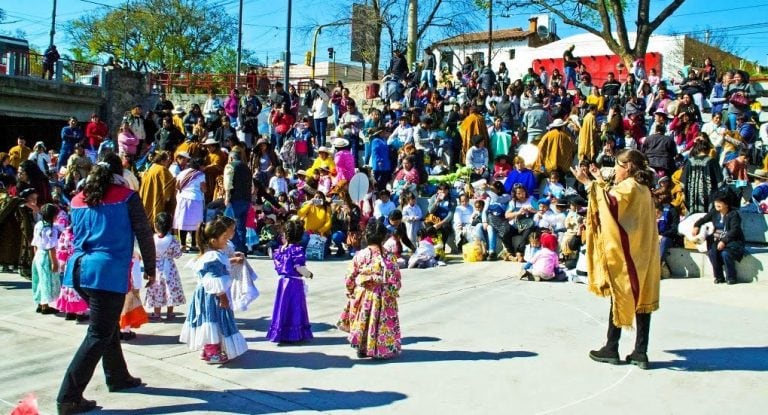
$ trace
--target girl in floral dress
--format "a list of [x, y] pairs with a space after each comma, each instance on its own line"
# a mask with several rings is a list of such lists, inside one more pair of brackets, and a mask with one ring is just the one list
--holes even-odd
[[172, 320], [175, 316], [173, 308], [186, 303], [185, 297], [178, 270], [173, 260], [182, 256], [181, 245], [171, 232], [173, 223], [170, 215], [163, 211], [156, 216], [154, 225], [156, 233], [154, 239], [156, 250], [156, 261], [157, 277], [154, 283], [147, 288], [145, 305], [155, 309], [149, 318], [153, 320], [160, 319], [161, 310], [163, 306], [167, 307], [166, 320]]
[[56, 302], [60, 289], [60, 280], [58, 272], [58, 263], [55, 250], [58, 239], [58, 230], [52, 225], [59, 210], [57, 206], [50, 204], [46, 204], [41, 209], [42, 220], [35, 225], [31, 245], [34, 249], [34, 257], [32, 263], [32, 287], [33, 299], [38, 306], [36, 311], [43, 314], [54, 314], [59, 311], [49, 305]]
[[339, 320], [338, 327], [342, 330], [349, 332], [348, 340], [357, 351], [357, 357], [389, 358], [394, 357], [401, 352], [401, 336], [397, 300], [401, 283], [401, 277], [398, 265], [382, 250], [382, 244], [387, 235], [387, 230], [384, 224], [378, 221], [370, 221], [365, 230], [368, 247], [360, 251], [354, 256], [346, 277], [348, 303]]
[[285, 224], [285, 237], [286, 243], [275, 250], [273, 256], [276, 272], [280, 276], [273, 311], [272, 322], [266, 338], [273, 342], [299, 342], [313, 339], [306, 301], [304, 278], [312, 278], [313, 274], [306, 268], [306, 257], [304, 249], [300, 244], [304, 233], [304, 227], [301, 221], [291, 220]]
[[[62, 285], [58, 299], [56, 303], [56, 308], [62, 312], [66, 313], [65, 320], [76, 320], [79, 322], [85, 321], [89, 318], [87, 314], [89, 308], [87, 302], [81, 298], [74, 288], [68, 287]], [[56, 226], [60, 233], [56, 250], [56, 255], [60, 265], [60, 274], [64, 273], [67, 261], [74, 251], [74, 237], [67, 212], [62, 209], [57, 216], [55, 227]]]

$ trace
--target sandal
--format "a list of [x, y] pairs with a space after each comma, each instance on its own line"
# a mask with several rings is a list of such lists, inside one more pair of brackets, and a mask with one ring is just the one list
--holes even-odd
[[153, 312], [148, 317], [149, 320], [153, 320], [154, 321], [159, 320], [161, 319], [161, 315], [157, 314]]
[[166, 312], [166, 319], [169, 320], [175, 319], [176, 315], [176, 314], [172, 312], [168, 312], [167, 314]]

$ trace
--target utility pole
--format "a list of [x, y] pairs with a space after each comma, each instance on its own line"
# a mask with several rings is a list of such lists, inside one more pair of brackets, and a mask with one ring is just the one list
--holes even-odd
[[412, 70], [416, 60], [417, 53], [416, 49], [417, 45], [418, 19], [418, 0], [409, 0], [408, 7], [408, 22], [407, 45], [407, 59], [409, 66], [409, 70]]
[[54, 45], [55, 25], [56, 20], [57, 0], [53, 0], [52, 20], [50, 34], [50, 41], [49, 46], [50, 46]]
[[287, 90], [290, 84], [289, 82], [290, 70], [290, 40], [291, 22], [292, 4], [292, 0], [288, 0], [287, 22], [286, 39], [286, 48], [284, 64], [284, 81], [285, 89]]
[[[129, 8], [130, 0], [127, 0], [125, 5], [124, 22], [124, 28], [123, 51], [123, 67], [126, 68], [128, 67], [128, 56], [127, 45], [128, 33], [127, 24]], [[173, 67], [172, 70], [173, 72]]]
[[487, 64], [490, 68], [491, 62], [493, 47], [493, 0], [489, 0], [488, 23], [488, 57]]
[[235, 88], [238, 88], [240, 85], [241, 61], [242, 55], [242, 38], [243, 16], [243, 0], [239, 0], [239, 14], [238, 35], [237, 58], [236, 66], [235, 83]]

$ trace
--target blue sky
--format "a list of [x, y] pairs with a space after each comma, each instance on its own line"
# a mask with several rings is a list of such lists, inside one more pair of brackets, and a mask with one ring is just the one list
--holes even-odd
[[[728, 7], [729, 2], [718, 2], [707, 0], [687, 0], [672, 17], [665, 22], [656, 33], [661, 34], [701, 32], [708, 28], [721, 32], [733, 41], [735, 47], [741, 56], [768, 66], [768, 19], [768, 0], [743, 0], [734, 4], [733, 8]], [[287, 0], [244, 0], [244, 47], [254, 50], [261, 61], [272, 61], [280, 55], [285, 45]], [[53, 0], [27, 0], [23, 1], [2, 1], [0, 5], [7, 13], [7, 21], [13, 23], [0, 25], [0, 29], [13, 32], [17, 29], [25, 31], [31, 44], [44, 48], [48, 42]], [[351, 1], [293, 0], [293, 26], [307, 25], [307, 21], [327, 22], [333, 20], [339, 8], [337, 3], [349, 3], [351, 8]], [[82, 0], [58, 0], [56, 44], [66, 52], [68, 44], [63, 29], [65, 22], [101, 6]], [[341, 32], [334, 36], [324, 31], [318, 42], [318, 61], [327, 59], [327, 47], [338, 49], [337, 62], [349, 62], [349, 41]], [[293, 62], [303, 62], [305, 53], [311, 46], [311, 35], [295, 29], [292, 33], [291, 58]], [[512, 12], [509, 18], [497, 17], [494, 23], [495, 28], [526, 27], [530, 13]], [[236, 15], [238, 10], [238, 0], [207, 0], [206, 4], [224, 7], [231, 15]], [[558, 34], [562, 37], [583, 32], [557, 21]], [[668, 1], [653, 1], [653, 16]], [[97, 2], [117, 6], [125, 2], [115, 0], [93, 0]], [[487, 20], [479, 16], [478, 23], [481, 29], [487, 24]]]

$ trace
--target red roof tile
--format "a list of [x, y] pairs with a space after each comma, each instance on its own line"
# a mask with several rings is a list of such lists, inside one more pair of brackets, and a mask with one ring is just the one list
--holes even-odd
[[[435, 42], [435, 45], [464, 44], [467, 43], [486, 42], [488, 38], [488, 34], [487, 30], [482, 32], [475, 32], [463, 34]], [[522, 40], [534, 33], [529, 31], [525, 31], [521, 28], [514, 28], [510, 29], [495, 30], [493, 33], [493, 41], [516, 40]]]

